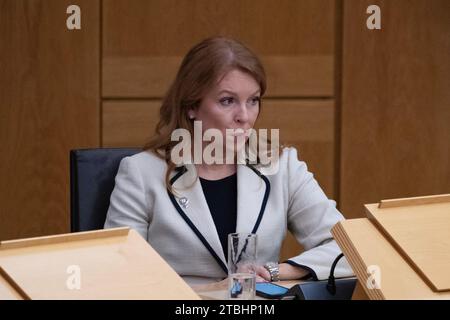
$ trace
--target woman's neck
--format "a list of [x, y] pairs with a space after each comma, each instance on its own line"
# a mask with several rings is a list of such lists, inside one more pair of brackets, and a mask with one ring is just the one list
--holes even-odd
[[199, 164], [201, 165], [196, 165], [196, 169], [199, 177], [209, 180], [218, 180], [227, 177], [236, 173], [236, 164], [213, 164], [209, 165], [205, 164]]

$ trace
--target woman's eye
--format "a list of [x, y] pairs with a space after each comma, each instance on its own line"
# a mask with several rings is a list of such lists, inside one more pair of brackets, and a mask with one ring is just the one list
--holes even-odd
[[231, 97], [228, 97], [220, 99], [220, 101], [221, 105], [225, 106], [229, 106], [229, 105], [233, 104], [234, 100], [235, 99]]
[[251, 104], [253, 105], [257, 105], [259, 104], [261, 99], [259, 98], [261, 97], [255, 97], [251, 99]]

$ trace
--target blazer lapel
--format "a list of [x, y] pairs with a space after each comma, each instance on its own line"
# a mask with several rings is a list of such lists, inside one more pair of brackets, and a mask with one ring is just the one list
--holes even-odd
[[256, 233], [265, 211], [265, 209], [270, 191], [270, 184], [267, 178], [256, 169], [252, 167], [244, 165], [238, 165], [237, 170], [237, 203], [237, 223], [236, 232], [243, 233]]
[[[205, 246], [226, 274], [228, 271], [227, 264], [216, 228], [207, 203], [194, 165], [188, 164], [183, 167], [172, 177], [171, 181], [175, 194], [168, 193], [169, 197], [177, 211]], [[252, 167], [241, 165], [237, 165], [237, 217], [236, 232], [249, 233], [256, 233], [263, 216], [270, 192], [270, 184], [267, 178]]]
[[176, 174], [173, 178], [173, 187], [176, 195], [168, 194], [177, 210], [197, 236], [217, 261], [221, 267], [227, 273], [228, 271], [225, 257], [218, 234], [202, 189], [201, 183], [197, 177], [197, 173], [194, 165], [187, 164], [183, 173], [179, 172], [179, 178]]

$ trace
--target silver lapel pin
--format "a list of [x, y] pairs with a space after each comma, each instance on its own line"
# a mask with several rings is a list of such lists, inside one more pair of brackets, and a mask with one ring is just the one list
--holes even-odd
[[181, 197], [180, 199], [179, 197], [179, 202], [181, 206], [185, 209], [188, 207], [189, 201], [186, 197]]

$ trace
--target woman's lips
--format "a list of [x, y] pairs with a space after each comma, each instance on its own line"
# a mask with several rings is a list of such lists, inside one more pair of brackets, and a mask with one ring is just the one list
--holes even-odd
[[239, 128], [237, 129], [233, 129], [231, 133], [231, 136], [236, 136], [234, 137], [240, 136], [244, 136], [248, 137], [250, 134], [250, 129], [247, 130]]

